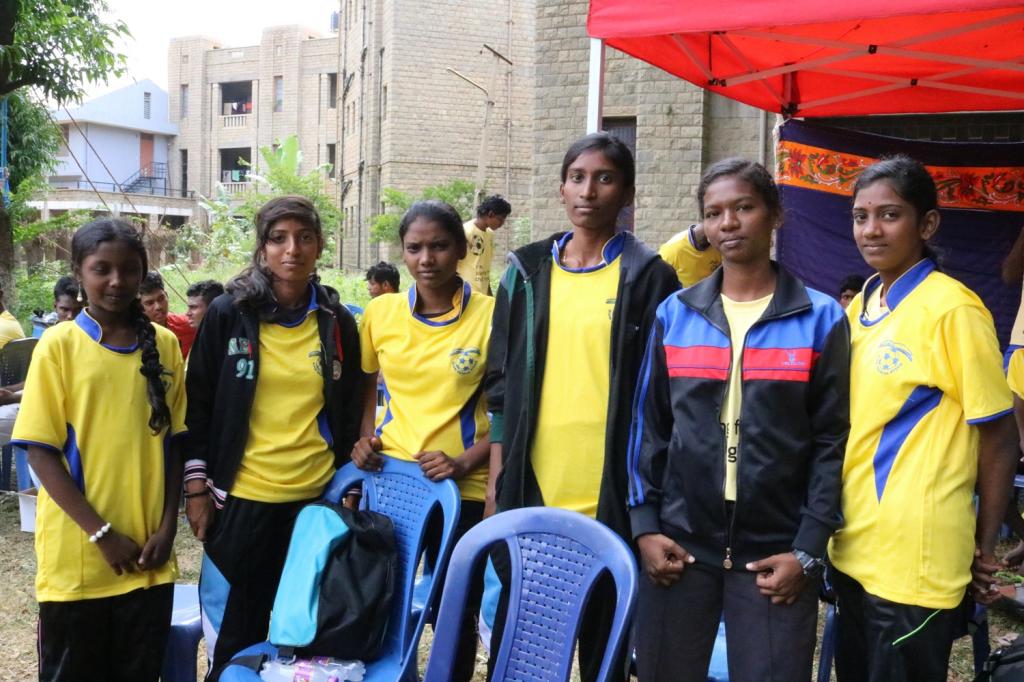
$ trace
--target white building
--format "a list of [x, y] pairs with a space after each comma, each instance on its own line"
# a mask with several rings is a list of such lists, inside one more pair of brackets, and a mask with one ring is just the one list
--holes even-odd
[[[171, 233], [160, 230], [161, 226], [174, 228], [194, 219], [203, 220], [192, 194], [173, 184], [168, 173], [168, 152], [178, 132], [177, 126], [169, 121], [168, 94], [148, 79], [85, 102], [77, 108], [62, 109], [51, 112], [63, 133], [64, 143], [58, 153], [57, 168], [49, 178], [50, 190], [31, 205], [39, 210], [44, 220], [64, 211], [87, 210], [99, 214], [111, 213], [123, 217], [134, 216], [146, 226], [152, 261], [156, 264], [162, 263], [164, 248], [170, 243]], [[31, 260], [49, 251], [44, 244], [26, 245], [26, 256]], [[62, 242], [64, 237], [56, 237], [56, 243]]]
[[168, 94], [148, 79], [89, 101], [76, 108], [53, 112], [54, 118], [61, 126], [65, 142], [59, 153], [59, 166], [49, 182], [53, 187], [90, 190], [89, 179], [100, 190], [167, 195], [176, 189], [168, 182], [167, 165], [168, 150], [179, 129], [168, 118]]

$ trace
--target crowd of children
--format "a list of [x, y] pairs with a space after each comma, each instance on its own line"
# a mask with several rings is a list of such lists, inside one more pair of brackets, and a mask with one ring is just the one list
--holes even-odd
[[[559, 190], [570, 229], [515, 250], [492, 298], [490, 276], [493, 233], [512, 212], [504, 198], [490, 197], [467, 224], [450, 205], [434, 200], [414, 203], [400, 222], [401, 257], [414, 283], [403, 293], [395, 266], [380, 262], [365, 274], [372, 297], [359, 324], [315, 274], [325, 241], [317, 210], [302, 197], [273, 198], [255, 216], [257, 241], [250, 265], [225, 286], [203, 281], [188, 288], [188, 316], [172, 317], [159, 275], [150, 273], [141, 240], [129, 224], [101, 219], [81, 228], [72, 240], [74, 279], [84, 295], [54, 294], [63, 323], [44, 333], [32, 361], [15, 432], [41, 482], [37, 528], [40, 680], [156, 680], [170, 618], [175, 520], [181, 495], [192, 532], [205, 545], [200, 590], [211, 679], [242, 648], [264, 640], [295, 514], [320, 495], [341, 463], [375, 471], [385, 456], [417, 462], [428, 480], [456, 480], [463, 497], [458, 536], [489, 515], [532, 505], [568, 508], [604, 523], [635, 548], [642, 573], [636, 622], [636, 663], [639, 680], [705, 680], [720, 619], [727, 625], [729, 676], [736, 681], [810, 679], [821, 581], [828, 580], [838, 598], [838, 680], [944, 680], [961, 605], [995, 600], [995, 535], [1007, 511], [1018, 448], [1013, 407], [991, 316], [974, 293], [944, 273], [927, 243], [941, 226], [934, 183], [923, 165], [905, 156], [882, 160], [863, 171], [853, 191], [851, 235], [873, 276], [842, 283], [841, 302], [808, 287], [770, 258], [773, 236], [784, 220], [779, 190], [764, 166], [738, 158], [707, 168], [696, 192], [702, 221], [678, 234], [657, 253], [615, 223], [636, 192], [634, 159], [622, 141], [602, 132], [575, 141], [563, 159]], [[591, 597], [577, 642], [581, 679], [596, 680], [614, 608], [611, 581], [601, 581]], [[472, 679], [482, 586], [473, 588], [463, 623], [454, 679]], [[496, 584], [492, 638], [503, 635], [510, 567], [507, 556], [491, 555]], [[1024, 393], [1024, 348], [1010, 360], [1010, 385]], [[616, 679], [625, 679], [629, 665], [623, 649]]]

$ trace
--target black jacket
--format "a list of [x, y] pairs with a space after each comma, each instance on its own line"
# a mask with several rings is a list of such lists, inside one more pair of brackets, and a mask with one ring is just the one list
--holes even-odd
[[631, 519], [634, 536], [660, 532], [672, 537], [701, 561], [721, 565], [727, 557], [737, 566], [796, 548], [823, 558], [829, 537], [840, 524], [841, 473], [849, 425], [849, 324], [840, 306], [827, 295], [810, 289], [779, 267], [775, 293], [767, 309], [747, 333], [742, 360], [742, 396], [736, 497], [730, 526], [724, 495], [725, 437], [719, 420], [731, 369], [730, 331], [721, 301], [722, 270], [664, 302], [658, 310], [640, 378], [629, 454]]
[[[259, 369], [259, 317], [256, 311], [235, 302], [231, 294], [223, 294], [211, 303], [203, 320], [190, 354], [186, 376], [188, 403], [186, 420], [189, 432], [186, 451], [186, 480], [205, 474], [214, 487], [219, 501], [231, 490], [248, 438], [250, 413], [254, 397]], [[320, 338], [325, 409], [332, 436], [336, 467], [347, 462], [358, 435], [362, 409], [362, 374], [358, 332], [354, 319], [332, 291], [316, 284], [317, 306], [316, 313]], [[239, 361], [252, 361], [252, 372], [238, 372]], [[339, 349], [343, 351], [337, 366]]]
[[[561, 233], [523, 247], [509, 256], [510, 264], [497, 293], [485, 381], [489, 410], [495, 415], [490, 440], [502, 443], [503, 468], [497, 486], [497, 510], [545, 505], [529, 458], [539, 406], [547, 346], [553, 242], [566, 234]], [[628, 441], [632, 402], [644, 346], [658, 304], [680, 286], [673, 269], [640, 241], [627, 232], [620, 258], [620, 277], [612, 324], [612, 354], [604, 468], [596, 518], [627, 539], [631, 538], [626, 507], [627, 484], [625, 454]]]

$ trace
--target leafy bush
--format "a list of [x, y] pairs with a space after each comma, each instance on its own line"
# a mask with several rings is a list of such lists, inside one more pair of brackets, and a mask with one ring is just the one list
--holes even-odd
[[397, 243], [401, 217], [416, 200], [437, 199], [447, 202], [457, 210], [464, 222], [475, 215], [474, 198], [474, 184], [468, 181], [456, 179], [444, 185], [433, 186], [425, 188], [419, 197], [414, 197], [410, 194], [393, 188], [384, 188], [382, 200], [386, 210], [372, 219], [370, 229], [370, 243]]

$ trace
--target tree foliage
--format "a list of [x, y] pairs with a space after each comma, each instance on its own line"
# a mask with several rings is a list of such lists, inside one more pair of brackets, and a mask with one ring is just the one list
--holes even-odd
[[107, 9], [105, 0], [4, 0], [0, 5], [0, 95], [5, 95], [27, 86], [34, 86], [46, 98], [54, 100], [60, 105], [82, 98], [86, 83], [105, 82], [111, 76], [119, 76], [124, 70], [124, 57], [115, 50], [115, 40], [131, 35], [122, 21], [105, 22], [103, 15]]
[[[115, 48], [115, 39], [130, 35], [123, 21], [105, 21], [103, 15], [108, 5], [102, 0], [0, 0], [0, 96], [17, 93], [18, 97], [9, 100], [13, 116], [36, 117], [46, 112], [36, 107], [18, 108], [28, 102], [25, 89], [32, 88], [39, 101], [51, 100], [60, 105], [83, 97], [85, 84], [105, 81], [124, 72], [125, 59]], [[40, 155], [57, 149], [42, 146], [33, 150], [33, 134], [47, 135], [44, 127], [22, 127], [22, 138], [15, 137], [13, 119], [9, 153], [11, 178], [18, 183], [19, 196], [25, 197], [25, 184], [45, 170], [45, 166], [32, 166]], [[14, 263], [12, 216], [0, 202], [0, 288], [11, 291]]]
[[248, 262], [255, 244], [254, 223], [259, 208], [273, 197], [285, 195], [304, 196], [312, 202], [320, 215], [326, 242], [325, 257], [332, 253], [331, 242], [334, 233], [328, 228], [341, 220], [341, 212], [325, 189], [325, 180], [331, 168], [330, 164], [320, 165], [306, 173], [301, 173], [302, 154], [296, 136], [288, 136], [275, 148], [267, 146], [259, 148], [265, 170], [261, 173], [250, 172], [251, 189], [241, 194], [229, 195], [219, 183], [216, 196], [212, 198], [201, 197], [200, 204], [207, 214], [210, 227], [206, 232], [191, 224], [178, 231], [176, 249], [182, 257], [194, 251], [201, 253], [210, 268], [228, 265], [240, 266]]
[[276, 148], [268, 146], [260, 147], [260, 153], [265, 171], [250, 173], [251, 190], [242, 196], [243, 202], [241, 213], [252, 218], [261, 206], [275, 196], [296, 195], [305, 197], [313, 203], [319, 213], [326, 237], [330, 226], [336, 225], [341, 219], [341, 213], [335, 203], [334, 197], [326, 192], [325, 184], [332, 165], [328, 163], [322, 164], [305, 173], [301, 171], [303, 157], [296, 134], [280, 141]]
[[474, 185], [471, 181], [456, 179], [446, 184], [427, 187], [417, 198], [409, 193], [392, 188], [384, 188], [382, 201], [386, 210], [372, 219], [370, 229], [370, 241], [374, 243], [392, 243], [398, 241], [398, 233], [401, 217], [416, 200], [438, 199], [450, 204], [457, 210], [463, 221], [470, 219], [475, 214], [474, 199]]

